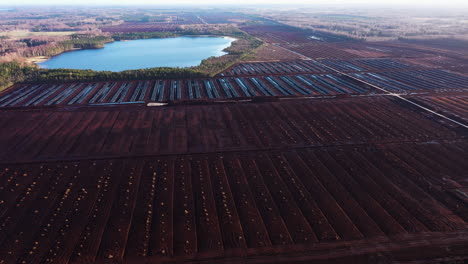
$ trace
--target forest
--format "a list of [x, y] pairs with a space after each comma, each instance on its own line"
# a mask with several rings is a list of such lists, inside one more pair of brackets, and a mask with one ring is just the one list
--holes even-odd
[[122, 80], [164, 79], [197, 78], [209, 77], [209, 74], [190, 68], [177, 68], [163, 67], [123, 71], [119, 72], [85, 70], [67, 69], [43, 69], [36, 66], [22, 65], [17, 62], [8, 62], [6, 63], [0, 63], [0, 91], [16, 83], [27, 83], [31, 82], [38, 83], [61, 82], [82, 81], [99, 81]]
[[2, 68], [2, 73], [0, 76], [0, 91], [15, 83], [24, 82], [92, 81], [123, 80], [133, 80], [175, 78], [191, 78], [212, 76], [224, 70], [251, 53], [263, 44], [261, 40], [250, 35], [241, 30], [230, 27], [216, 28], [218, 29], [208, 28], [201, 29], [197, 28], [188, 28], [179, 32], [145, 32], [117, 33], [110, 36], [105, 36], [85, 34], [72, 34], [69, 39], [58, 42], [41, 45], [42, 43], [36, 46], [37, 40], [26, 40], [27, 49], [22, 49], [20, 57], [54, 56], [69, 50], [78, 49], [87, 49], [102, 48], [104, 44], [113, 41], [156, 38], [174, 37], [184, 35], [205, 35], [230, 36], [237, 39], [230, 46], [224, 50], [227, 54], [220, 57], [213, 57], [203, 60], [200, 65], [190, 68], [169, 68], [165, 67], [133, 70], [118, 72], [85, 70], [67, 69], [44, 69], [24, 63], [14, 61], [0, 64]]

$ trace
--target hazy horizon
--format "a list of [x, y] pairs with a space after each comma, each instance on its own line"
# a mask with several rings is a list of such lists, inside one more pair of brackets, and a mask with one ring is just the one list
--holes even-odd
[[71, 0], [43, 0], [39, 1], [35, 0], [20, 0], [12, 4], [10, 0], [0, 0], [0, 6], [43, 5], [78, 5], [76, 6], [89, 5], [115, 6], [122, 5], [144, 5], [167, 6], [187, 5], [191, 6], [200, 5], [211, 5], [215, 6], [226, 5], [244, 5], [248, 6], [257, 5], [271, 6], [276, 5], [344, 5], [365, 5], [376, 6], [380, 5], [393, 6], [418, 6], [422, 7], [435, 6], [445, 7], [468, 6], [468, 1], [464, 0], [452, 0], [448, 1], [430, 0], [382, 0], [378, 1], [366, 0], [331, 0], [326, 2], [319, 0], [291, 0], [287, 1], [281, 0], [225, 0], [221, 1], [211, 0], [200, 0], [195, 3], [193, 1], [185, 0], [160, 1], [148, 0], [122, 0], [118, 1], [112, 0], [82, 0], [77, 3], [77, 1]]

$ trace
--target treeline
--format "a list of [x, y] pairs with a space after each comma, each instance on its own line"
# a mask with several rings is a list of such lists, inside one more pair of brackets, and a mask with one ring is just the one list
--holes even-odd
[[[225, 51], [229, 54], [219, 57], [213, 57], [202, 61], [201, 65], [190, 68], [175, 68], [165, 67], [123, 71], [120, 72], [67, 69], [43, 69], [36, 66], [25, 66], [16, 62], [0, 63], [0, 90], [18, 82], [34, 82], [38, 83], [45, 82], [99, 81], [116, 80], [172, 79], [197, 78], [202, 78], [211, 76], [225, 69], [251, 53], [257, 48], [261, 46], [263, 42], [244, 32], [234, 28], [230, 28], [217, 31], [205, 32], [211, 35], [231, 36], [237, 39]], [[202, 33], [198, 30], [185, 30], [177, 33], [165, 32], [146, 32], [126, 33], [116, 34], [112, 38], [104, 36], [74, 35], [68, 40], [62, 41], [55, 45], [43, 45], [28, 48], [29, 54], [21, 54], [25, 57], [42, 56], [53, 56], [75, 48], [87, 49], [92, 48], [100, 48], [106, 43], [115, 40], [122, 40], [152, 38], [174, 37], [182, 35], [198, 35]]]
[[185, 30], [179, 28], [178, 30], [170, 32], [169, 31], [147, 32], [140, 32], [118, 33], [112, 34], [112, 38], [117, 41], [126, 40], [148, 39], [157, 38], [164, 38], [177, 37], [187, 35], [206, 35], [221, 36], [228, 35], [232, 36], [236, 35], [229, 32], [222, 32], [224, 31], [215, 32], [207, 30]]
[[16, 83], [25, 82], [23, 83], [32, 82], [37, 83], [60, 82], [85, 81], [97, 81], [120, 80], [134, 80], [157, 79], [174, 79], [197, 78], [209, 77], [208, 74], [189, 68], [175, 68], [163, 67], [134, 70], [130, 70], [119, 72], [85, 70], [67, 69], [44, 69], [36, 67], [24, 66], [16, 62], [10, 62], [6, 63], [0, 63], [0, 91]]
[[26, 47], [34, 47], [44, 45], [48, 43], [46, 40], [35, 39], [29, 38], [24, 38], [26, 39], [20, 39], [19, 41], [24, 43], [28, 46]]
[[27, 48], [11, 49], [7, 52], [12, 52], [17, 54], [18, 56], [23, 57], [54, 56], [73, 49], [87, 49], [102, 48], [105, 43], [112, 42], [113, 40], [112, 38], [104, 36], [95, 36], [83, 35], [75, 34], [77, 35], [72, 35], [70, 39], [61, 41], [46, 41], [48, 42], [41, 45], [33, 45], [33, 43], [28, 43], [28, 39], [19, 41], [29, 46]]
[[124, 40], [131, 40], [144, 39], [159, 38], [163, 38], [176, 37], [181, 35], [180, 33], [168, 32], [132, 32], [130, 33], [117, 33], [113, 35], [112, 36], [113, 39], [117, 41]]
[[100, 48], [104, 47], [104, 44], [107, 43], [111, 42], [114, 40], [112, 38], [105, 36], [96, 36], [82, 35], [74, 34], [76, 35], [72, 35], [71, 39], [60, 42], [60, 46], [61, 45], [65, 48], [72, 48], [87, 49]]
[[45, 32], [62, 31], [74, 31], [77, 30], [72, 28], [66, 27], [59, 28], [55, 26], [56, 27], [51, 27], [47, 25], [41, 25], [34, 27], [30, 30], [33, 32]]
[[26, 82], [59, 82], [82, 81], [96, 81], [119, 80], [133, 80], [156, 79], [200, 78], [209, 76], [208, 74], [188, 68], [181, 68], [159, 67], [157, 68], [153, 68], [133, 70], [128, 70], [119, 72], [105, 71], [82, 70], [70, 69], [43, 69], [39, 68], [24, 81]]
[[30, 76], [34, 75], [36, 68], [29, 66], [23, 66], [19, 63], [15, 62], [10, 62], [6, 63], [0, 63], [0, 91], [18, 82], [22, 82], [26, 80]]
[[213, 57], [203, 60], [199, 66], [193, 67], [193, 69], [199, 71], [208, 73], [213, 76], [231, 66], [239, 61], [243, 58], [252, 54], [256, 49], [260, 47], [263, 43], [262, 41], [246, 33], [240, 31], [230, 35], [238, 39], [232, 42], [231, 46], [223, 50], [229, 54], [227, 54], [220, 57]]

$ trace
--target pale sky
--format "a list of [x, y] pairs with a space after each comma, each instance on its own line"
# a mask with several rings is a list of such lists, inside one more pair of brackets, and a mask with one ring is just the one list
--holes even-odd
[[17, 5], [99, 5], [180, 5], [196, 5], [220, 5], [224, 4], [247, 5], [257, 5], [286, 4], [290, 5], [319, 4], [370, 4], [374, 5], [378, 4], [385, 5], [414, 5], [427, 6], [449, 6], [453, 7], [458, 6], [468, 6], [468, 0], [163, 0], [165, 1], [157, 0], [0, 0], [0, 5], [6, 6]]

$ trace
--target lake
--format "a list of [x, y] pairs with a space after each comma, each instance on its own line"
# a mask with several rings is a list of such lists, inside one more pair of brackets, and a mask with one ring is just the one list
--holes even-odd
[[183, 36], [174, 38], [148, 39], [125, 41], [118, 41], [106, 44], [102, 49], [93, 49], [77, 50], [63, 53], [44, 62], [38, 63], [39, 67], [53, 69], [59, 68], [80, 69], [90, 69], [100, 71], [118, 71], [158, 67], [187, 67], [196, 66], [200, 64], [202, 60], [214, 56], [221, 56], [227, 53], [222, 50], [230, 46], [235, 39], [228, 37]]

